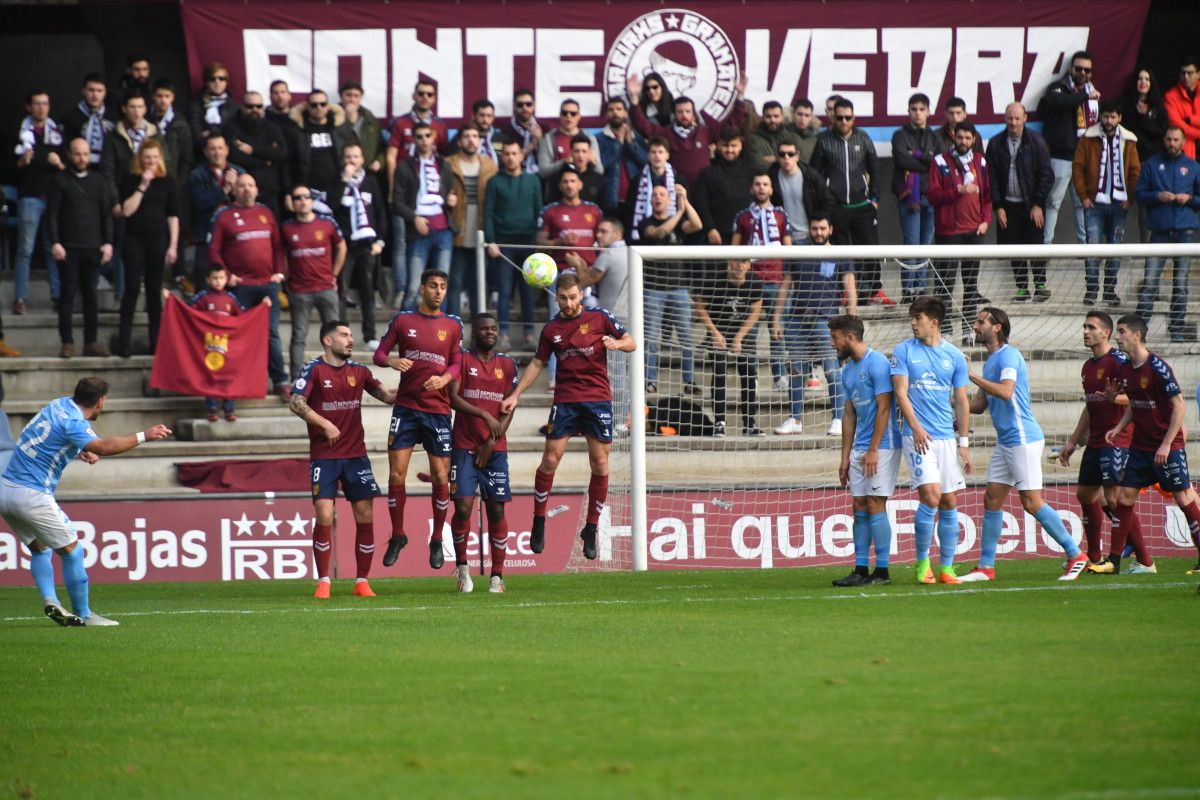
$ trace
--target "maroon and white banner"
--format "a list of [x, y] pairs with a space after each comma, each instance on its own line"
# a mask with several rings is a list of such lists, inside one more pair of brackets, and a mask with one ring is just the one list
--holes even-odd
[[200, 87], [203, 65], [218, 60], [229, 67], [235, 97], [245, 88], [266, 92], [272, 80], [285, 80], [298, 101], [315, 86], [334, 94], [343, 80], [357, 79], [365, 86], [364, 104], [381, 117], [407, 112], [418, 76], [438, 83], [438, 115], [453, 123], [469, 115], [472, 101], [486, 97], [494, 103], [499, 122], [509, 118], [514, 89], [533, 89], [541, 116], [554, 117], [562, 99], [576, 98], [589, 125], [602, 124], [603, 97], [624, 94], [627, 76], [656, 70], [676, 95], [685, 95], [718, 118], [730, 107], [739, 71], [748, 75], [747, 98], [758, 104], [808, 97], [823, 111], [824, 98], [836, 92], [853, 100], [860, 126], [895, 125], [905, 120], [909, 95], [926, 92], [938, 110], [946, 97], [961, 96], [976, 124], [1002, 123], [1005, 105], [1020, 99], [1032, 112], [1049, 82], [1064, 74], [1071, 53], [1085, 48], [1095, 53], [1095, 83], [1104, 96], [1118, 96], [1126, 87], [1140, 43], [1149, 0], [1105, 0], [1013, 3], [1006, 0], [940, 0], [825, 3], [811, 0], [751, 0], [747, 2], [694, 2], [669, 6], [643, 2], [368, 2], [230, 2], [226, 0], [189, 0], [181, 5], [193, 87]]
[[[314, 578], [312, 503], [305, 498], [245, 499], [202, 497], [188, 500], [81, 502], [62, 504], [81, 539], [92, 582], [222, 581]], [[648, 500], [649, 562], [651, 569], [696, 568], [773, 568], [845, 564], [853, 561], [852, 514], [845, 490], [827, 490], [653, 493]], [[539, 555], [530, 551], [528, 526], [532, 513], [532, 497], [516, 496], [508, 507], [510, 533], [505, 574], [560, 572], [568, 568], [594, 568], [579, 557], [578, 526], [584, 495], [554, 495], [555, 515], [547, 519], [546, 549]], [[1191, 556], [1193, 548], [1183, 516], [1171, 501], [1155, 493], [1145, 493], [1137, 509], [1154, 556]], [[428, 497], [414, 496], [408, 500], [405, 525], [411, 542], [392, 569], [375, 564], [374, 577], [430, 577], [426, 546], [432, 527]], [[999, 554], [1002, 559], [1056, 556], [1061, 551], [1030, 516], [1013, 501], [1005, 515]], [[29, 585], [28, 552], [0, 518], [0, 585]], [[599, 531], [599, 568], [630, 569], [629, 526], [612, 525], [606, 512]], [[895, 498], [887, 504], [894, 534], [894, 561], [912, 562], [915, 496]], [[960, 495], [960, 559], [977, 557], [982, 513], [982, 489], [970, 489]], [[354, 577], [354, 523], [348, 504], [339, 500], [335, 566], [338, 577]], [[1046, 499], [1059, 511], [1069, 532], [1079, 541], [1083, 534], [1072, 485], [1047, 487]], [[468, 558], [474, 572], [491, 557], [475, 526], [468, 542]], [[390, 533], [385, 498], [375, 504], [377, 553]], [[449, 548], [449, 525], [443, 535]]]

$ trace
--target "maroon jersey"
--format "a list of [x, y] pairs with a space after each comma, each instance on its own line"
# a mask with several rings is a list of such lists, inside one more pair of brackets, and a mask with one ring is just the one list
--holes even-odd
[[555, 129], [552, 133], [552, 140], [554, 148], [556, 161], [572, 161], [571, 156], [572, 140], [574, 135], [562, 133], [560, 129]]
[[336, 281], [333, 275], [333, 251], [343, 238], [339, 227], [331, 216], [319, 215], [307, 223], [292, 218], [282, 224], [282, 238], [288, 265], [288, 287], [291, 292], [312, 293], [336, 289]]
[[433, 376], [448, 375], [453, 379], [460, 379], [462, 323], [458, 317], [439, 313], [431, 316], [415, 310], [398, 313], [391, 321], [374, 355], [374, 363], [384, 367], [394, 347], [398, 357], [412, 360], [412, 366], [402, 374], [397, 391], [396, 405], [428, 413], [449, 414], [451, 410], [446, 388], [432, 392], [422, 387]]
[[[1171, 399], [1181, 391], [1170, 366], [1154, 353], [1150, 353], [1145, 363], [1135, 368], [1130, 360], [1122, 365], [1119, 374], [1132, 409], [1132, 448], [1145, 451], [1157, 451], [1170, 426], [1171, 410]], [[1184, 449], [1184, 437], [1181, 429], [1169, 445], [1171, 450]]]
[[[740, 234], [740, 242], [744, 245], [778, 246], [782, 244], [782, 236], [787, 234], [789, 230], [788, 216], [782, 207], [774, 206], [764, 208], [754, 204], [739, 212], [734, 221], [733, 233]], [[782, 281], [783, 273], [782, 260], [761, 259], [754, 262], [752, 269], [755, 275], [765, 282], [778, 283]]]
[[[1113, 348], [1107, 353], [1084, 362], [1081, 373], [1090, 426], [1087, 447], [1109, 447], [1104, 435], [1119, 422], [1124, 412], [1124, 407], [1110, 401], [1104, 395], [1108, 380], [1120, 380], [1120, 368], [1128, 362], [1128, 357], [1121, 351]], [[1116, 439], [1112, 446], [1128, 448], [1133, 435], [1132, 428], [1126, 428]]]
[[583, 310], [577, 317], [565, 318], [561, 312], [549, 321], [542, 330], [535, 357], [544, 363], [548, 362], [552, 353], [558, 358], [554, 399], [554, 403], [610, 401], [611, 393], [607, 365], [607, 352], [600, 340], [605, 334], [619, 340], [627, 331], [609, 311], [602, 309]]
[[[469, 350], [463, 350], [459, 394], [467, 402], [499, 419], [501, 401], [517, 385], [517, 366], [512, 358], [504, 354], [495, 354], [486, 362]], [[452, 447], [474, 451], [490, 439], [490, 430], [482, 419], [459, 412], [455, 416], [451, 439]], [[506, 437], [502, 436], [494, 445], [494, 452], [506, 451]]]
[[362, 423], [361, 404], [364, 392], [381, 386], [368, 367], [353, 361], [348, 361], [339, 367], [331, 365], [320, 356], [306, 364], [293, 386], [293, 392], [304, 395], [310, 408], [337, 427], [341, 434], [335, 443], [330, 444], [319, 426], [308, 425], [311, 460], [356, 458], [367, 454]]
[[594, 249], [595, 231], [604, 215], [596, 204], [584, 201], [572, 206], [563, 201], [548, 204], [543, 208], [539, 222], [539, 228], [553, 241], [558, 240], [565, 234], [573, 235], [580, 249], [572, 251], [556, 251], [554, 254], [560, 270], [566, 268], [564, 257], [567, 252], [575, 252], [589, 266], [594, 263], [598, 252]]
[[209, 247], [209, 256], [212, 264], [223, 266], [243, 283], [250, 285], [260, 285], [268, 283], [272, 274], [286, 272], [278, 228], [273, 213], [265, 205], [257, 204], [249, 208], [235, 205], [226, 207], [215, 214]]
[[217, 316], [237, 316], [245, 310], [239, 301], [231, 294], [225, 290], [216, 291], [208, 288], [196, 294], [191, 300], [189, 304], [198, 310]]
[[[413, 113], [409, 112], [398, 117], [394, 120], [390, 130], [389, 145], [398, 148], [404, 156], [411, 157], [415, 155], [415, 148], [413, 140], [413, 127], [420, 121]], [[447, 124], [435, 116], [426, 122], [433, 128], [435, 146], [439, 152], [445, 153], [449, 141]]]

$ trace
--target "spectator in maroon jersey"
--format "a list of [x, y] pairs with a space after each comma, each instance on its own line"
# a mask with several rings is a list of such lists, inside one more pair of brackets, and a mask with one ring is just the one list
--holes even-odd
[[573, 247], [578, 249], [556, 252], [554, 258], [560, 263], [560, 269], [566, 268], [565, 253], [575, 253], [589, 265], [594, 262], [596, 255], [594, 248], [596, 229], [603, 217], [599, 207], [581, 199], [583, 184], [578, 168], [569, 163], [562, 168], [559, 184], [562, 199], [546, 206], [542, 210], [540, 230], [536, 239], [537, 245], [553, 245]]
[[[648, 138], [655, 137], [663, 138], [668, 142], [672, 163], [689, 183], [694, 182], [700, 171], [709, 164], [711, 157], [711, 146], [718, 140], [722, 123], [705, 112], [698, 113], [692, 100], [682, 96], [674, 99], [674, 122], [668, 126], [658, 124], [648, 118], [641, 108], [635, 106], [631, 111], [631, 119], [634, 127]], [[745, 123], [746, 111], [741, 99], [746, 86], [746, 78], [742, 74], [737, 82], [736, 95], [729, 114], [724, 121], [725, 125], [740, 128]], [[629, 97], [638, 97], [641, 82], [635, 74], [628, 79]]]
[[637, 346], [633, 338], [606, 309], [585, 310], [579, 276], [569, 273], [559, 277], [555, 294], [560, 311], [542, 330], [537, 350], [516, 388], [501, 402], [501, 413], [513, 413], [522, 394], [531, 387], [553, 354], [558, 364], [554, 398], [543, 456], [535, 474], [534, 507], [530, 546], [535, 554], [543, 551], [546, 511], [556, 472], [571, 437], [582, 434], [587, 440], [591, 477], [589, 482], [585, 525], [581, 532], [585, 559], [597, 558], [596, 537], [599, 519], [607, 499], [609, 465], [613, 428], [611, 391], [608, 370], [608, 352], [616, 349], [630, 354]]
[[500, 412], [501, 401], [516, 387], [518, 371], [515, 359], [495, 351], [499, 336], [497, 320], [491, 314], [476, 314], [472, 320], [472, 348], [462, 350], [463, 367], [461, 376], [449, 384], [450, 404], [456, 412], [451, 436], [455, 511], [451, 523], [459, 592], [470, 592], [473, 588], [467, 561], [467, 536], [470, 531], [476, 492], [481, 492], [487, 514], [492, 564], [489, 592], [504, 593], [503, 571], [508, 535], [505, 506], [511, 499], [506, 434], [513, 415]]
[[386, 389], [366, 365], [352, 361], [353, 337], [349, 325], [335, 319], [322, 325], [320, 332], [323, 355], [309, 362], [290, 393], [289, 409], [308, 424], [315, 519], [313, 545], [318, 582], [314, 595], [315, 599], [328, 599], [330, 595], [330, 568], [335, 499], [339, 482], [344, 496], [350, 502], [355, 523], [355, 548], [357, 573], [354, 596], [375, 597], [368, 580], [374, 553], [373, 500], [381, 494], [373, 474], [365, 443], [361, 405], [364, 392], [386, 404], [395, 403], [397, 391]]
[[338, 318], [338, 278], [346, 262], [347, 246], [337, 222], [328, 216], [316, 214], [313, 208], [313, 196], [308, 186], [296, 185], [290, 195], [295, 216], [282, 224], [281, 237], [287, 261], [289, 307], [292, 327], [289, 352], [290, 375], [293, 382], [299, 376], [303, 366], [311, 310], [315, 307], [323, 326]]
[[[586, 136], [591, 147], [588, 156], [590, 164], [589, 168], [602, 175], [603, 169], [599, 159], [599, 145], [593, 135], [582, 131], [579, 124], [581, 111], [579, 103], [572, 99], [566, 99], [560, 105], [559, 126], [541, 138], [538, 150], [538, 170], [546, 185], [546, 196], [549, 197], [549, 183], [556, 177], [563, 166], [568, 163], [573, 163], [572, 148], [575, 137], [581, 134]], [[582, 172], [584, 166], [575, 164]]]
[[268, 207], [257, 203], [257, 186], [252, 176], [243, 173], [235, 180], [234, 203], [223, 208], [214, 219], [209, 248], [209, 262], [227, 267], [233, 293], [245, 307], [256, 305], [265, 297], [271, 298], [268, 346], [268, 375], [277, 393], [286, 400], [290, 395], [291, 389], [284, 366], [279, 330], [279, 288], [286, 277], [286, 265], [278, 227]]
[[513, 100], [514, 115], [504, 132], [521, 143], [523, 159], [523, 169], [526, 173], [535, 174], [539, 173], [538, 153], [543, 132], [536, 118], [535, 97], [529, 89], [519, 89], [514, 93]]

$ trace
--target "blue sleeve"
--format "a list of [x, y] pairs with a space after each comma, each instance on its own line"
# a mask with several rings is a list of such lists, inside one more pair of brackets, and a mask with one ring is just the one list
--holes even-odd
[[907, 377], [908, 373], [905, 361], [907, 354], [907, 342], [903, 342], [894, 349], [893, 355], [889, 358], [890, 376], [903, 376]]
[[953, 387], [956, 389], [965, 387], [970, 384], [967, 363], [964, 355], [955, 348], [953, 379]]
[[93, 431], [90, 424], [87, 420], [79, 419], [72, 419], [64, 422], [62, 430], [64, 437], [73, 445], [82, 450], [88, 443], [100, 437]]
[[1006, 369], [1015, 369], [1019, 374], [1022, 359], [1018, 351], [1015, 348], [1009, 347], [1002, 352], [999, 365], [1001, 373]]
[[886, 393], [890, 393], [894, 390], [891, 380], [891, 372], [888, 361], [885, 358], [881, 357], [873, 360], [870, 366], [870, 374], [873, 394], [877, 396]]

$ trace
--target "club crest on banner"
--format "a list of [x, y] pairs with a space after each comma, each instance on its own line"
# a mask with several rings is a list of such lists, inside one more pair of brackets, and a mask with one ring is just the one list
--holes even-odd
[[215, 372], [220, 371], [225, 365], [228, 351], [229, 339], [228, 335], [205, 332], [204, 336], [205, 346], [204, 363], [209, 370]]
[[720, 27], [703, 15], [680, 9], [664, 9], [645, 14], [632, 21], [616, 38], [607, 56], [604, 71], [607, 95], [613, 97], [625, 95], [627, 78], [636, 75], [640, 80], [651, 72], [659, 73], [674, 97], [687, 96], [695, 102], [697, 112], [704, 111], [719, 119], [724, 117], [737, 98], [736, 87], [740, 66], [732, 41]]

